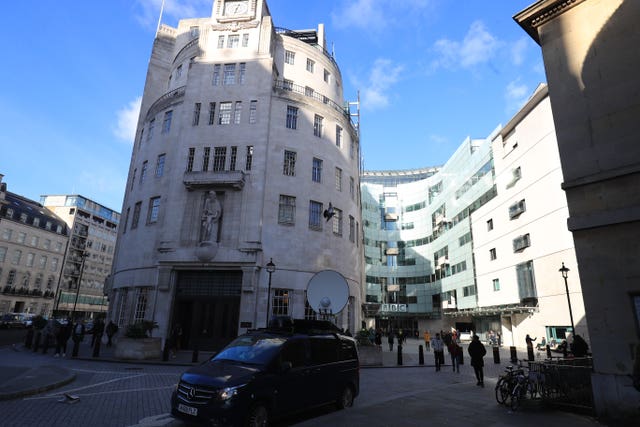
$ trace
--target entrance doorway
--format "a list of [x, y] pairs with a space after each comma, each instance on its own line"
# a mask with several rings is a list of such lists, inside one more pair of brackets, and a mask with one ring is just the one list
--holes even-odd
[[178, 273], [178, 280], [172, 318], [172, 328], [179, 323], [183, 332], [180, 341], [180, 349], [197, 349], [201, 351], [216, 351], [221, 349], [237, 336], [240, 312], [242, 271], [184, 271]]

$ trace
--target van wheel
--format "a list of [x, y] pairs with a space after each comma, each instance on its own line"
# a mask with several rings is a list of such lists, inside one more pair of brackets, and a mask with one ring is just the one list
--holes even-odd
[[341, 393], [339, 398], [337, 401], [337, 405], [338, 409], [348, 408], [353, 406], [354, 398], [353, 389], [349, 386], [345, 386]]
[[269, 414], [267, 408], [262, 404], [256, 404], [250, 409], [249, 414], [247, 418], [247, 427], [267, 427], [269, 424]]

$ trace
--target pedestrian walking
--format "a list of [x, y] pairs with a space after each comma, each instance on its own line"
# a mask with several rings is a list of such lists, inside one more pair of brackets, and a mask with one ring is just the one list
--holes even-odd
[[182, 337], [183, 332], [180, 323], [176, 323], [173, 328], [171, 333], [172, 353], [172, 358], [175, 358], [180, 350]]
[[92, 331], [92, 336], [91, 347], [94, 347], [96, 342], [100, 340], [103, 334], [105, 326], [104, 323], [101, 318], [99, 318], [95, 320]]
[[449, 346], [449, 352], [451, 357], [453, 372], [459, 373], [459, 360], [461, 353], [462, 349], [460, 346], [460, 342], [456, 333], [454, 332], [451, 336], [451, 340]]
[[441, 366], [444, 362], [444, 343], [439, 333], [436, 333], [435, 337], [431, 339], [430, 343], [432, 348], [434, 352], [436, 371], [440, 371]]
[[387, 339], [389, 346], [389, 351], [393, 351], [394, 339], [394, 333], [391, 329], [391, 331], [389, 331]]
[[72, 323], [69, 318], [66, 323], [60, 325], [59, 330], [57, 334], [56, 341], [56, 352], [55, 357], [66, 357], [67, 344], [71, 334]]
[[483, 358], [486, 354], [486, 350], [484, 345], [481, 342], [478, 335], [474, 335], [471, 342], [468, 347], [468, 352], [471, 359], [470, 363], [474, 370], [475, 375], [477, 380], [477, 385], [484, 388], [483, 375], [483, 367], [484, 365]]
[[426, 351], [430, 351], [430, 346], [431, 336], [429, 331], [428, 330], [424, 332], [424, 336], [425, 346]]
[[375, 344], [377, 347], [381, 347], [382, 339], [382, 331], [379, 329], [377, 329], [375, 335]]
[[[83, 341], [84, 339], [85, 331], [85, 327], [83, 321], [80, 319], [78, 319], [73, 327], [72, 337], [73, 341], [78, 343]], [[71, 323], [70, 321], [67, 323]]]
[[108, 339], [106, 346], [111, 348], [112, 344], [112, 340], [113, 336], [117, 333], [118, 329], [118, 327], [114, 322], [110, 320], [105, 329], [106, 334]]

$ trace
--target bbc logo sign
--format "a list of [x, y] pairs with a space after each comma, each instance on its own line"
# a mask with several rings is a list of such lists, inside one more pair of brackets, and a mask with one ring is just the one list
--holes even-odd
[[384, 312], [407, 312], [407, 305], [405, 304], [382, 304], [381, 307], [381, 311]]

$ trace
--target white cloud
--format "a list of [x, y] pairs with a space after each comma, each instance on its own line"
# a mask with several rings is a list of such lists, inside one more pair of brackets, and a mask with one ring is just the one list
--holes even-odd
[[505, 91], [505, 98], [507, 105], [507, 113], [513, 113], [520, 109], [524, 105], [528, 99], [531, 91], [527, 85], [520, 82], [520, 79], [516, 79], [508, 84]]
[[113, 131], [116, 137], [124, 141], [131, 143], [134, 141], [141, 103], [141, 97], [138, 97], [126, 106], [116, 112], [117, 122], [115, 129]]
[[520, 65], [524, 62], [525, 54], [530, 42], [529, 38], [522, 37], [511, 46], [512, 61], [514, 65]]
[[362, 106], [366, 109], [373, 110], [386, 107], [389, 103], [388, 90], [399, 81], [403, 69], [403, 65], [394, 65], [394, 62], [388, 59], [379, 58], [375, 62], [369, 76], [367, 86], [362, 92]]
[[431, 63], [435, 67], [441, 67], [453, 69], [460, 67], [465, 68], [471, 68], [479, 64], [487, 62], [494, 56], [503, 43], [489, 32], [481, 21], [475, 21], [471, 25], [467, 33], [462, 41], [457, 41], [446, 39], [439, 39], [434, 45], [434, 49], [439, 56]]
[[[212, 0], [165, 0], [162, 23], [172, 22], [171, 25], [174, 25], [173, 21], [177, 22], [180, 19], [210, 16], [212, 7]], [[136, 15], [136, 19], [144, 26], [155, 30], [158, 20], [161, 8], [162, 0], [135, 0], [141, 10]]]
[[382, 32], [390, 25], [402, 24], [405, 25], [408, 17], [416, 14], [430, 6], [433, 0], [395, 0], [390, 2], [385, 0], [341, 0], [332, 14], [333, 26], [337, 28], [347, 28], [351, 29], [356, 28], [362, 29], [368, 32]]

